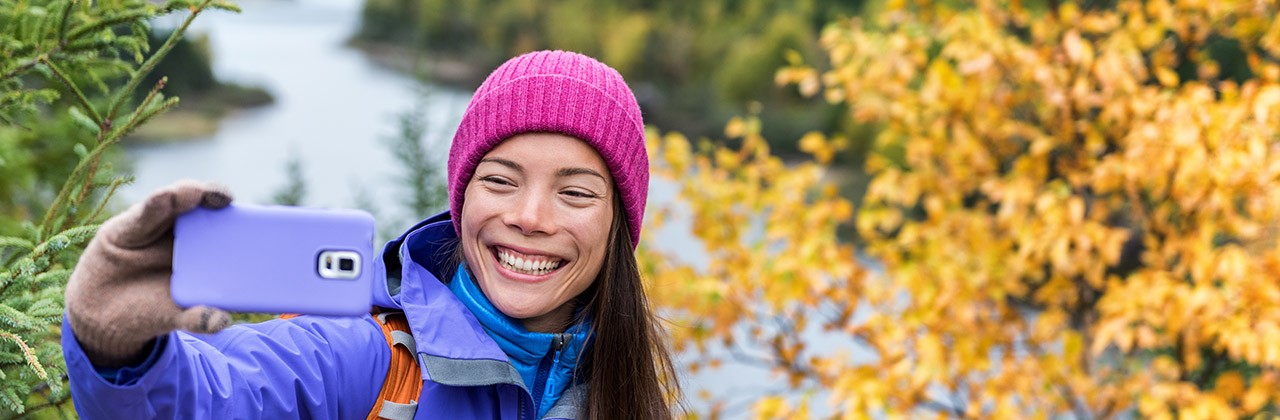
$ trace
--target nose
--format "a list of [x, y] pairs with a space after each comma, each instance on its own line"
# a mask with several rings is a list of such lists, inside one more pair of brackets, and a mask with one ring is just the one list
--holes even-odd
[[550, 213], [553, 205], [545, 194], [534, 192], [528, 192], [523, 194], [519, 194], [512, 207], [506, 214], [506, 224], [511, 227], [520, 231], [525, 235], [551, 234], [554, 230], [554, 224]]

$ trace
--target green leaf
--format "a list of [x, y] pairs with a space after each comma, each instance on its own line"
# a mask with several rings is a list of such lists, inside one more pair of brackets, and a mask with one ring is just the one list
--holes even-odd
[[1, 324], [12, 328], [5, 328], [10, 331], [29, 331], [40, 329], [40, 324], [34, 319], [20, 311], [16, 310], [5, 303], [0, 303], [0, 326]]
[[40, 89], [30, 92], [31, 96], [34, 100], [38, 102], [49, 103], [54, 101], [58, 99], [60, 95], [55, 89]]
[[7, 409], [15, 413], [20, 414], [25, 412], [24, 407], [14, 388], [6, 387], [0, 390], [0, 403]]
[[224, 10], [239, 13], [242, 11], [239, 6], [233, 3], [226, 1], [213, 1], [209, 6], [210, 8]]
[[76, 155], [82, 159], [88, 155], [88, 151], [84, 144], [80, 143], [76, 143], [73, 147], [73, 151]]
[[[33, 318], [42, 320], [50, 323], [54, 322], [61, 317], [64, 308], [56, 299], [47, 298], [36, 301], [27, 308], [26, 313]], [[69, 276], [70, 270], [64, 270]]]
[[[61, 269], [59, 270], [54, 270], [42, 273], [37, 275], [34, 280], [37, 285], [46, 285], [44, 284], [60, 285], [65, 284], [68, 280], [72, 272], [70, 269]], [[32, 316], [40, 316], [35, 313], [33, 308], [28, 308], [28, 314]]]
[[40, 18], [48, 16], [48, 12], [45, 8], [37, 6], [32, 6], [26, 9], [26, 14], [30, 17], [40, 17]]
[[35, 247], [35, 244], [29, 240], [21, 238], [4, 236], [6, 237], [0, 237], [0, 249], [7, 248], [12, 248], [25, 251], [29, 251]]
[[100, 224], [89, 224], [75, 227], [63, 231], [57, 234], [56, 236], [65, 238], [70, 241], [68, 245], [74, 245], [84, 243], [91, 239], [96, 233], [100, 226]]
[[113, 26], [145, 20], [151, 17], [151, 12], [148, 10], [132, 10], [114, 16], [104, 17], [88, 24], [71, 29], [68, 34], [68, 39], [78, 39], [87, 34], [99, 33], [100, 34], [112, 34], [106, 36], [115, 36], [109, 29]]
[[[0, 352], [0, 366], [7, 365], [18, 364], [23, 363], [24, 359], [21, 355], [14, 353], [4, 352]], [[0, 379], [3, 379], [2, 372], [0, 372]]]
[[31, 68], [31, 70], [46, 79], [52, 79], [56, 77], [51, 70], [47, 66], [43, 65], [36, 65]]
[[76, 106], [72, 106], [68, 109], [73, 121], [79, 126], [89, 131], [93, 134], [96, 135], [100, 133], [100, 126]]
[[86, 51], [95, 51], [111, 49], [114, 43], [110, 40], [90, 39], [82, 39], [68, 44], [63, 50], [65, 53], [74, 53]]

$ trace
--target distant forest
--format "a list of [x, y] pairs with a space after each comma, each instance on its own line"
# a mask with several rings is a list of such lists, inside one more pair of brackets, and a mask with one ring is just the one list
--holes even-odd
[[773, 81], [775, 72], [791, 58], [823, 68], [826, 60], [818, 40], [825, 23], [860, 14], [863, 1], [774, 0], [768, 1], [719, 0], [690, 2], [683, 0], [633, 1], [568, 0], [552, 2], [524, 0], [366, 0], [357, 42], [408, 47], [427, 60], [459, 62], [476, 71], [439, 81], [474, 88], [491, 69], [510, 56], [536, 49], [563, 49], [581, 52], [598, 58], [619, 70], [630, 82], [644, 108], [646, 122], [665, 130], [678, 130], [693, 136], [720, 137], [725, 123], [733, 116], [758, 112], [763, 119], [764, 133], [783, 154], [795, 150], [795, 141], [807, 131], [841, 132], [851, 128], [840, 126], [842, 110], [819, 99], [801, 98], [793, 88], [777, 87]]

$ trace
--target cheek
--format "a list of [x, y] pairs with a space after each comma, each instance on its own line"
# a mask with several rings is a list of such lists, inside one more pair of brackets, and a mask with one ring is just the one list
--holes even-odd
[[602, 264], [606, 250], [609, 245], [609, 233], [612, 222], [611, 212], [603, 211], [590, 217], [583, 217], [575, 229], [578, 233], [576, 236], [579, 240], [589, 265], [593, 268], [598, 268]]
[[583, 246], [602, 249], [607, 245], [609, 232], [613, 221], [612, 209], [607, 206], [602, 209], [591, 209], [585, 212], [576, 212], [565, 219], [567, 223], [575, 233], [576, 237], [581, 241]]
[[479, 235], [485, 219], [485, 203], [473, 193], [474, 187], [469, 186], [464, 193], [464, 203], [460, 212], [460, 235], [459, 239], [465, 262], [472, 267], [478, 267], [477, 260], [480, 256], [479, 249]]
[[498, 203], [497, 204], [492, 196], [483, 193], [477, 183], [471, 183], [465, 191], [460, 217], [461, 232], [464, 240], [471, 239], [483, 228], [485, 222], [495, 216], [495, 209], [503, 207]]

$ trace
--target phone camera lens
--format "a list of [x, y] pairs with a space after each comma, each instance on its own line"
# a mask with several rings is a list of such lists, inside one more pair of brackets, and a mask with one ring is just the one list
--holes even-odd
[[361, 257], [358, 252], [342, 250], [325, 250], [318, 256], [316, 273], [322, 278], [329, 279], [358, 279], [362, 270], [361, 263]]

